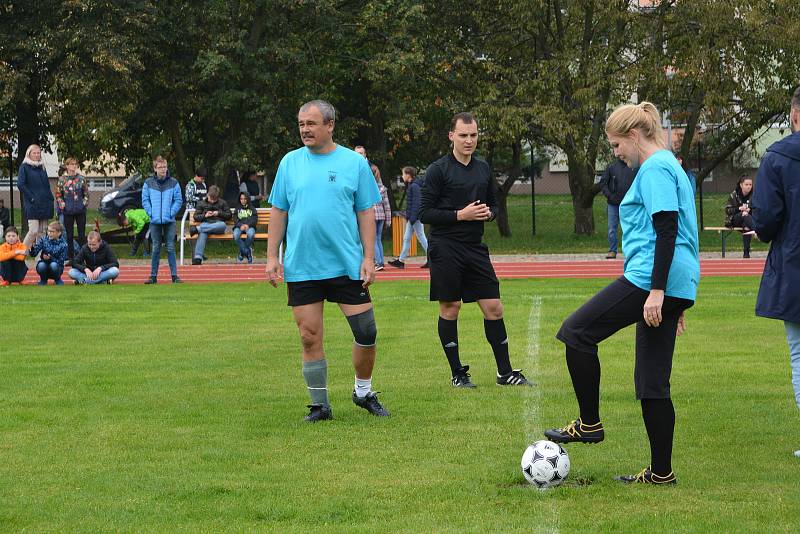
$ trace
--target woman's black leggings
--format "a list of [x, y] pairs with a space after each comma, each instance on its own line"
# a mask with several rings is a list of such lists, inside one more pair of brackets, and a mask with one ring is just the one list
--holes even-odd
[[85, 242], [86, 212], [75, 214], [64, 214], [64, 224], [66, 232], [67, 250], [68, 259], [72, 261], [74, 254], [74, 249], [73, 245], [74, 235], [74, 230], [73, 226], [77, 223], [77, 235], [78, 245], [82, 246]]
[[670, 397], [670, 377], [678, 320], [682, 312], [693, 305], [694, 301], [666, 296], [662, 308], [662, 323], [657, 327], [647, 326], [643, 319], [643, 306], [650, 293], [635, 286], [622, 276], [599, 292], [564, 321], [557, 335], [558, 339], [565, 343], [567, 364], [579, 406], [581, 419], [585, 424], [599, 423], [599, 403], [600, 367], [597, 344], [625, 327], [636, 323], [636, 340], [634, 380], [637, 399], [641, 400], [643, 417], [650, 441], [653, 473], [664, 475], [671, 473], [671, 455], [674, 426], [674, 410]]

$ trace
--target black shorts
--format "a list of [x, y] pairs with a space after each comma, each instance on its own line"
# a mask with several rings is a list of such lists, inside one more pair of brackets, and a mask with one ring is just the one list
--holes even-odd
[[670, 380], [677, 325], [680, 314], [695, 303], [690, 300], [665, 296], [662, 308], [662, 323], [657, 327], [649, 327], [643, 320], [643, 306], [650, 293], [621, 277], [597, 293], [564, 321], [556, 337], [566, 345], [579, 351], [598, 354], [597, 344], [628, 325], [636, 324], [636, 339], [634, 381], [637, 399], [661, 399], [670, 397]]
[[457, 301], [472, 302], [483, 299], [500, 299], [499, 283], [489, 257], [488, 248], [484, 243], [465, 243], [444, 238], [430, 239], [428, 252], [430, 269], [430, 301], [453, 302]]
[[287, 282], [288, 306], [292, 307], [305, 305], [323, 301], [345, 304], [357, 305], [371, 302], [369, 291], [362, 286], [363, 282], [359, 280], [352, 280], [346, 276], [335, 277], [335, 278], [319, 280], [312, 280], [297, 282]]

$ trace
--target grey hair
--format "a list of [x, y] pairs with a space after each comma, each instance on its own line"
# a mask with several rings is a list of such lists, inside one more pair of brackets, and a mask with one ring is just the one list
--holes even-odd
[[800, 109], [800, 86], [798, 87], [797, 87], [793, 95], [793, 97], [791, 101], [791, 107], [793, 107], [797, 109]]
[[317, 100], [312, 100], [302, 105], [299, 112], [307, 112], [312, 107], [316, 107], [321, 113], [323, 117], [323, 121], [326, 123], [336, 120], [336, 111], [333, 105], [324, 100], [316, 99]]

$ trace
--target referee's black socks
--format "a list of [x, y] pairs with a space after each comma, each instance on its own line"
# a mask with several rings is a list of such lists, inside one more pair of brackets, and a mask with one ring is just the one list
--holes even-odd
[[484, 325], [486, 338], [492, 348], [496, 362], [498, 375], [502, 376], [511, 373], [512, 369], [509, 358], [508, 341], [504, 320], [502, 318], [497, 320], [490, 320], [484, 319]]
[[442, 346], [451, 368], [452, 377], [462, 370], [462, 366], [459, 358], [458, 337], [457, 320], [449, 320], [445, 319], [440, 316], [438, 323], [438, 332]]

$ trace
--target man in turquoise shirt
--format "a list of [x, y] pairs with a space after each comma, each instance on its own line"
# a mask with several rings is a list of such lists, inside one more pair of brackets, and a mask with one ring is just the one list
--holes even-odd
[[[372, 207], [381, 197], [366, 160], [357, 153], [334, 143], [335, 109], [327, 101], [313, 100], [303, 105], [298, 112], [298, 126], [304, 146], [286, 154], [280, 163], [269, 201], [272, 206], [269, 232], [267, 274], [270, 284], [276, 287], [280, 278], [284, 276], [288, 287], [288, 304], [292, 309], [300, 334], [303, 350], [303, 373], [311, 399], [310, 412], [305, 418], [309, 423], [333, 418], [327, 391], [327, 366], [323, 346], [323, 308], [325, 300], [337, 303], [347, 319], [354, 336], [352, 355], [355, 372], [355, 385], [352, 397], [354, 403], [374, 415], [384, 417], [389, 415], [371, 388], [377, 331], [368, 287], [374, 280], [374, 254], [375, 224]], [[285, 235], [287, 244], [284, 266], [279, 263], [279, 247]]]

